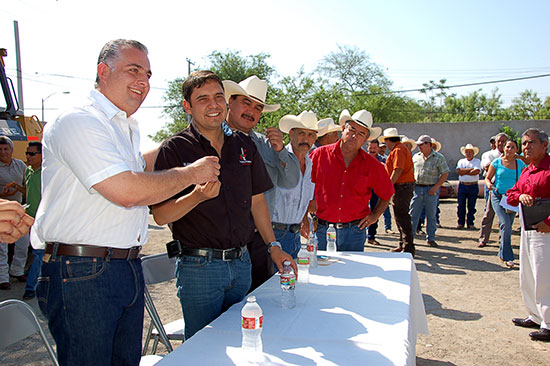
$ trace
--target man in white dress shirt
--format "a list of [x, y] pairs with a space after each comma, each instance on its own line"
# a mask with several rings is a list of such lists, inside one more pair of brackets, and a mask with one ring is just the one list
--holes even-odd
[[275, 184], [275, 203], [270, 207], [271, 220], [276, 239], [281, 243], [283, 250], [295, 258], [300, 248], [300, 232], [306, 237], [309, 233], [309, 224], [307, 218], [307, 212], [310, 202], [314, 197], [315, 184], [311, 180], [312, 162], [308, 154], [316, 140], [320, 127], [325, 125], [326, 120], [318, 121], [315, 113], [310, 111], [304, 111], [297, 116], [293, 115], [287, 115], [281, 118], [279, 125], [281, 131], [289, 134], [290, 142], [285, 148], [292, 154], [296, 156], [300, 164], [300, 178], [298, 184], [292, 188], [286, 188]]
[[154, 173], [150, 172], [157, 152], [152, 152], [142, 155], [139, 151], [140, 136], [137, 121], [131, 117], [139, 108], [149, 91], [150, 66], [145, 46], [136, 41], [119, 39], [107, 43], [103, 48], [98, 59], [96, 84], [86, 105], [65, 111], [53, 122], [46, 126], [43, 139], [42, 198], [32, 230], [31, 242], [35, 249], [45, 249], [40, 278], [36, 291], [41, 310], [47, 319], [50, 331], [56, 342], [60, 365], [138, 365], [140, 361], [144, 303], [144, 282], [138, 252], [147, 239], [148, 217], [148, 205], [163, 201], [190, 185], [216, 180], [219, 173], [219, 166], [217, 157], [204, 158], [188, 166]]
[[457, 215], [458, 219], [457, 229], [463, 229], [466, 223], [468, 229], [475, 229], [474, 225], [476, 208], [476, 202], [479, 191], [478, 182], [481, 169], [481, 160], [475, 157], [479, 152], [479, 148], [470, 144], [461, 147], [460, 150], [465, 157], [457, 162], [456, 172], [459, 176]]

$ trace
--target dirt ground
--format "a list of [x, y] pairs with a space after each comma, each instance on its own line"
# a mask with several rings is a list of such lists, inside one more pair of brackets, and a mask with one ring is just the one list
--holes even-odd
[[[438, 249], [425, 246], [425, 238], [417, 236], [417, 255], [415, 259], [430, 329], [430, 335], [420, 335], [417, 342], [417, 366], [483, 365], [491, 366], [510, 365], [550, 365], [550, 343], [531, 341], [528, 335], [530, 330], [513, 326], [511, 318], [526, 315], [519, 287], [519, 266], [511, 270], [501, 265], [497, 256], [498, 248], [498, 219], [494, 223], [492, 236], [488, 246], [481, 248], [476, 247], [479, 231], [456, 230], [456, 199], [443, 199], [440, 206], [442, 227], [437, 232]], [[49, 365], [47, 356], [37, 338], [32, 337], [27, 340], [0, 352], [0, 365]], [[165, 323], [182, 317], [175, 291], [174, 281], [170, 283], [154, 286], [151, 292], [162, 319]], [[170, 240], [168, 228], [156, 226], [151, 220], [149, 229], [150, 239], [143, 251], [145, 255], [164, 252], [164, 243]], [[365, 251], [386, 251], [397, 245], [397, 236], [385, 234], [381, 223], [378, 236], [381, 246], [366, 245]], [[21, 298], [24, 291], [24, 285], [12, 281], [12, 291], [0, 291], [0, 301], [9, 298]], [[484, 200], [479, 198], [477, 205], [476, 226], [480, 225]], [[517, 258], [519, 251], [519, 230], [513, 234], [513, 248]], [[36, 299], [29, 304], [39, 313]], [[159, 353], [166, 353], [164, 346], [159, 345]], [[149, 318], [145, 317], [144, 331], [149, 323]], [[513, 229], [519, 229], [517, 218]], [[47, 328], [43, 318], [40, 314], [43, 325]]]

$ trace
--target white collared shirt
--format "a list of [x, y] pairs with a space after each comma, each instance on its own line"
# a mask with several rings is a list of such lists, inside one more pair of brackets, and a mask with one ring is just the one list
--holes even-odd
[[83, 244], [121, 248], [127, 248], [145, 243], [147, 239], [148, 211], [146, 206], [127, 208], [118, 205], [106, 199], [92, 187], [110, 177], [126, 171], [144, 172], [145, 162], [139, 150], [140, 138], [137, 121], [119, 109], [102, 94], [95, 90], [91, 90], [89, 103], [82, 107], [74, 108], [64, 112], [52, 123], [46, 125], [43, 137], [42, 198], [31, 233], [31, 241], [34, 248], [44, 248], [44, 242], [55, 241], [70, 244]]
[[[314, 196], [315, 185], [311, 180], [312, 162], [307, 153], [305, 159], [306, 167], [303, 176], [300, 171], [300, 179], [297, 185], [293, 188], [283, 188], [275, 186], [274, 204], [271, 210], [271, 216], [272, 222], [287, 224], [294, 224], [301, 223], [310, 202]], [[293, 150], [290, 142], [285, 148], [293, 155]]]
[[[457, 163], [457, 169], [476, 169], [480, 170], [480, 173], [482, 171], [480, 159], [474, 157], [471, 161], [467, 160], [467, 158], [462, 158], [464, 159], [460, 159]], [[475, 175], [459, 175], [459, 181], [467, 183], [476, 182], [479, 180], [479, 174]]]

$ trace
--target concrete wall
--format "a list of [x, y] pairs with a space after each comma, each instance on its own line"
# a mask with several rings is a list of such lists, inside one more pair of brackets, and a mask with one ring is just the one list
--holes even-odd
[[[460, 147], [470, 143], [480, 149], [480, 153], [476, 157], [481, 159], [481, 154], [490, 149], [489, 139], [498, 133], [503, 123], [508, 126], [516, 130], [521, 134], [528, 128], [536, 127], [550, 133], [550, 120], [528, 120], [526, 121], [494, 121], [472, 122], [448, 122], [426, 123], [382, 123], [373, 125], [384, 129], [391, 127], [397, 128], [399, 134], [405, 135], [410, 138], [416, 140], [420, 135], [427, 134], [439, 141], [442, 145], [440, 152], [446, 157], [450, 170], [449, 179], [458, 179], [456, 172], [456, 162], [464, 156], [460, 153]], [[418, 148], [412, 152], [414, 153], [418, 152]]]

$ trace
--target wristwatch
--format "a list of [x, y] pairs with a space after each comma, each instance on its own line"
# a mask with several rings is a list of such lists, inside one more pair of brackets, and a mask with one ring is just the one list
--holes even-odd
[[270, 255], [271, 253], [271, 247], [275, 246], [281, 248], [282, 250], [282, 248], [281, 244], [277, 241], [274, 241], [270, 242], [267, 246], [267, 250]]

